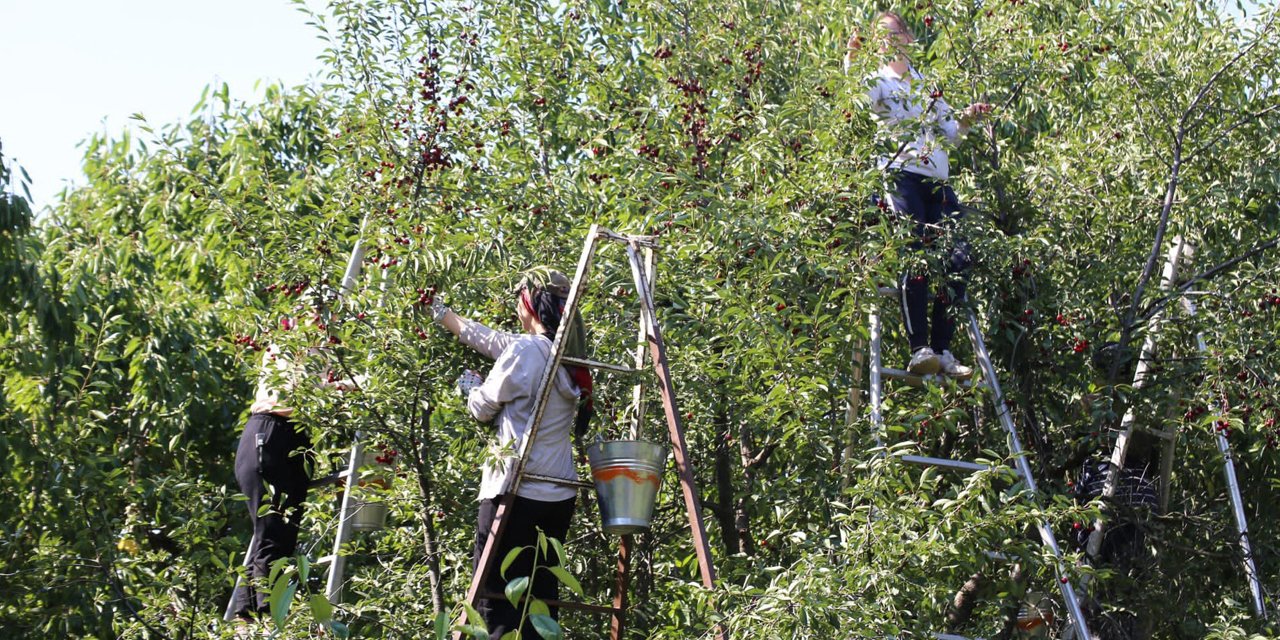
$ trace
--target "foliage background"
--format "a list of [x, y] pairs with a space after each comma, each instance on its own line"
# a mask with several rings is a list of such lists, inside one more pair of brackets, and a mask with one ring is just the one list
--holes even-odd
[[[370, 376], [358, 392], [306, 389], [298, 399], [322, 471], [336, 465], [356, 428], [398, 455], [388, 528], [356, 539], [346, 599], [337, 613], [356, 637], [416, 637], [459, 598], [469, 577], [474, 493], [487, 438], [449, 389], [459, 369], [485, 365], [434, 330], [418, 299], [434, 286], [463, 314], [511, 328], [509, 289], [517, 270], [545, 262], [571, 269], [589, 224], [660, 236], [658, 299], [723, 586], [712, 594], [701, 591], [672, 474], [651, 533], [639, 538], [631, 637], [699, 638], [719, 619], [734, 636], [914, 635], [944, 630], [1006, 638], [1024, 592], [1055, 593], [1053, 569], [1026, 530], [1046, 516], [1065, 540], [1097, 511], [1069, 500], [1083, 460], [1109, 448], [1125, 408], [1182, 433], [1168, 510], [1131, 515], [1147, 544], [1098, 572], [1096, 626], [1111, 637], [1240, 637], [1275, 634], [1270, 622], [1251, 618], [1212, 431], [1224, 419], [1231, 430], [1265, 587], [1280, 585], [1276, 517], [1267, 508], [1275, 487], [1278, 187], [1276, 6], [1239, 25], [1205, 2], [931, 1], [903, 10], [922, 40], [917, 56], [957, 107], [977, 99], [997, 104], [995, 117], [952, 155], [960, 198], [972, 208], [960, 230], [978, 249], [971, 293], [1044, 491], [1025, 497], [1002, 470], [961, 479], [915, 470], [878, 456], [865, 415], [844, 419], [878, 284], [902, 269], [906, 228], [869, 203], [881, 182], [860, 79], [878, 62], [870, 52], [842, 70], [846, 39], [878, 9], [870, 3], [715, 0], [696, 2], [421, 3], [371, 0], [332, 3], [314, 19], [330, 40], [323, 86], [272, 89], [260, 104], [236, 103], [224, 87], [209, 87], [189, 122], [143, 125], [141, 136], [93, 137], [84, 164], [88, 182], [36, 221], [21, 195], [22, 173], [0, 175], [6, 193], [0, 213], [1, 508], [0, 625], [13, 637], [192, 637], [230, 633], [218, 621], [249, 531], [230, 466], [263, 345], [327, 347], [316, 368]], [[979, 397], [968, 392], [892, 388], [886, 401], [892, 448], [1002, 460], [1005, 450]], [[634, 343], [635, 296], [619, 255], [602, 255], [586, 310], [598, 359], [618, 361]], [[582, 495], [569, 567], [601, 601], [612, 579], [611, 542], [594, 531], [595, 506]], [[1196, 317], [1178, 313], [1159, 287], [1158, 262], [1174, 233], [1196, 242]], [[1128, 366], [1151, 315], [1168, 308], [1155, 384], [1134, 391]], [[312, 493], [303, 544], [316, 557], [331, 543], [335, 496], [329, 488]], [[601, 376], [601, 432], [621, 432], [632, 379]], [[358, 288], [340, 301], [333, 294], [356, 238], [371, 246]], [[601, 637], [606, 621], [567, 613], [568, 637]], [[316, 634], [306, 608], [296, 607], [285, 635]], [[980, 552], [991, 548], [1017, 559], [1017, 570]], [[1194, 358], [1195, 333], [1203, 331], [1211, 354]], [[663, 427], [651, 410], [644, 431], [657, 437]]]

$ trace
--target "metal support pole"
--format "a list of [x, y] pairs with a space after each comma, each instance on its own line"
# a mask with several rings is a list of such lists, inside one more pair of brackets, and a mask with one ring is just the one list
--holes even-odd
[[[634, 387], [631, 407], [633, 412], [631, 423], [630, 434], [631, 439], [638, 440], [642, 434], [645, 412], [644, 383], [642, 378]], [[650, 322], [648, 318], [648, 312], [642, 301], [640, 307], [640, 318], [635, 356], [635, 371], [642, 371], [645, 365], [649, 335], [648, 328]], [[656, 279], [655, 264], [656, 260], [655, 253], [651, 247], [644, 247], [644, 273], [649, 279], [649, 295], [652, 299]], [[637, 299], [643, 301], [642, 297], [637, 294]]]
[[346, 558], [342, 553], [342, 547], [351, 539], [353, 531], [352, 523], [355, 513], [355, 500], [353, 496], [353, 488], [359, 481], [358, 466], [363, 452], [362, 433], [357, 431], [348, 460], [348, 472], [344, 485], [340, 511], [340, 518], [326, 581], [326, 597], [330, 603], [337, 604], [341, 597]]
[[[1033, 494], [1038, 492], [1031, 469], [1018, 435], [1016, 426], [1005, 402], [995, 369], [990, 359], [976, 315], [971, 308], [969, 312], [969, 324], [968, 329], [975, 353], [992, 395], [992, 403], [1002, 426], [1006, 431], [1016, 467], [1026, 486]], [[1086, 640], [1091, 638], [1086, 620], [1074, 587], [1065, 573], [1062, 554], [1052, 530], [1045, 520], [1036, 525], [1043, 544], [1051, 550], [1057, 562], [1056, 571], [1059, 577], [1059, 587], [1078, 637]]]
[[882, 363], [881, 342], [881, 326], [878, 312], [873, 308], [869, 315], [870, 339], [870, 368], [869, 372], [871, 417], [873, 430], [873, 436], [877, 447], [884, 447], [884, 425], [882, 411], [882, 388], [881, 367]]
[[[1215, 431], [1215, 440], [1219, 451], [1223, 458], [1223, 470], [1227, 485], [1241, 550], [1244, 569], [1251, 593], [1254, 612], [1260, 618], [1266, 619], [1265, 599], [1260, 580], [1260, 576], [1249, 536], [1243, 502], [1233, 460], [1233, 454], [1227, 439], [1221, 431]], [[1202, 355], [1207, 355], [1208, 350], [1203, 334], [1199, 332], [1196, 337], [1198, 351]], [[1183, 297], [1183, 307], [1191, 317], [1196, 314], [1196, 306], [1190, 299]]]

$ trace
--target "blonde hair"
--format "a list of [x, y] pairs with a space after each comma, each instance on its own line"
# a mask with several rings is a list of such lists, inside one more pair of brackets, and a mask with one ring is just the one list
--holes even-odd
[[898, 27], [914, 39], [914, 34], [903, 17], [899, 13], [892, 11], [882, 11], [873, 19], [872, 24], [876, 25], [881, 21], [887, 18], [892, 20], [897, 23]]

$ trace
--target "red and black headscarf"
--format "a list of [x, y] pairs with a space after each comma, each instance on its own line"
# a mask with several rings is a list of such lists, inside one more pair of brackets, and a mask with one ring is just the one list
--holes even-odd
[[[564, 319], [565, 308], [571, 287], [570, 280], [561, 272], [546, 268], [538, 268], [526, 272], [515, 289], [521, 304], [540, 321], [548, 338], [553, 340]], [[575, 424], [575, 433], [579, 438], [586, 433], [590, 421], [594, 414], [592, 374], [588, 368], [574, 365], [564, 365], [580, 392], [580, 398]], [[586, 358], [586, 335], [585, 326], [580, 313], [575, 312], [564, 338], [564, 354], [571, 357]]]

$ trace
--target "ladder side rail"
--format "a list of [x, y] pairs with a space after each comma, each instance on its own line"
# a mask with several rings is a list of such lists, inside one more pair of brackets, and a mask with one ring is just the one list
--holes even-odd
[[[508, 478], [502, 499], [497, 507], [489, 535], [479, 558], [467, 594], [467, 602], [475, 606], [483, 591], [484, 579], [496, 560], [495, 553], [498, 543], [506, 528], [508, 520], [506, 516], [514, 502], [514, 498], [521, 482], [528, 453], [536, 437], [557, 370], [563, 357], [564, 339], [573, 322], [561, 322], [551, 348], [551, 352], [541, 377], [535, 399], [534, 409], [519, 448], [519, 452], [513, 472]], [[600, 226], [593, 224], [588, 232], [563, 315], [571, 319], [577, 308], [598, 240], [601, 236]], [[462, 637], [459, 632], [454, 638]]]
[[[242, 585], [244, 580], [243, 576], [237, 575], [236, 582], [224, 613], [223, 620], [228, 622], [234, 619], [235, 615], [235, 594]], [[256, 529], [253, 534], [248, 548], [244, 556], [241, 566], [245, 567], [246, 571], [250, 564], [250, 560], [256, 550], [259, 540]]]
[[[701, 500], [697, 489], [692, 462], [688, 455], [684, 429], [678, 407], [664, 342], [656, 318], [656, 312], [650, 284], [642, 269], [635, 245], [627, 243], [626, 248], [632, 266], [633, 274], [637, 276], [636, 289], [641, 293], [643, 306], [647, 312], [650, 356], [657, 379], [686, 509], [703, 585], [707, 589], [714, 589], [717, 579], [703, 518]], [[715, 634], [716, 640], [728, 640], [727, 630], [723, 623], [717, 623]]]
[[881, 325], [878, 312], [873, 308], [869, 315], [870, 335], [870, 367], [869, 371], [870, 391], [870, 396], [869, 400], [874, 440], [877, 447], [884, 447], [883, 437], [884, 425], [882, 410], [883, 393], [881, 371], [882, 364], [881, 341]]
[[[969, 331], [975, 353], [992, 395], [992, 402], [1001, 424], [1007, 434], [1011, 452], [1015, 460], [1016, 467], [1027, 487], [1033, 494], [1039, 492], [1010, 412], [1006, 405], [996, 373], [982, 336], [976, 313], [969, 309]], [[1063, 555], [1052, 530], [1047, 521], [1042, 521], [1036, 525], [1043, 544], [1051, 550], [1057, 562], [1056, 571], [1059, 577], [1059, 588], [1078, 636], [1084, 639], [1092, 638], [1079, 599], [1071, 582], [1066, 576], [1063, 564]]]
[[[354, 506], [353, 487], [358, 481], [358, 466], [363, 453], [363, 433], [358, 431], [355, 435], [348, 459], [347, 472], [343, 487], [339, 522], [336, 533], [331, 562], [327, 568], [326, 583], [326, 598], [332, 604], [337, 604], [341, 597], [342, 586], [344, 581], [346, 557], [341, 554], [341, 547], [351, 540], [353, 533]], [[339, 296], [350, 296], [363, 270], [363, 262], [366, 252], [364, 240], [364, 232], [369, 220], [369, 211], [362, 218], [357, 239], [346, 267], [341, 283]]]
[[642, 303], [647, 311], [650, 354], [657, 378], [666, 420], [692, 532], [702, 580], [704, 587], [711, 589], [715, 587], [716, 575], [711, 561], [709, 545], [703, 520], [701, 500], [697, 489], [691, 460], [688, 454], [682, 418], [679, 413], [665, 347], [659, 326], [655, 321], [656, 312], [647, 277], [643, 274], [638, 255], [633, 245], [629, 244], [625, 247], [632, 265], [633, 274], [637, 276], [637, 290], [642, 292]]
[[362, 433], [357, 431], [348, 460], [348, 473], [344, 485], [340, 511], [340, 518], [336, 533], [331, 562], [327, 572], [325, 596], [331, 604], [337, 604], [341, 598], [346, 558], [341, 552], [343, 546], [350, 541], [353, 534], [353, 522], [355, 514], [355, 501], [353, 488], [358, 482], [358, 466], [363, 453]]
[[[1244, 509], [1243, 500], [1233, 460], [1233, 452], [1225, 435], [1219, 431], [1215, 431], [1215, 439], [1218, 450], [1223, 458], [1223, 468], [1243, 558], [1244, 569], [1250, 588], [1254, 612], [1261, 618], [1266, 618], [1266, 609], [1264, 593], [1261, 585], [1260, 576], [1248, 531], [1247, 519]], [[1196, 338], [1199, 353], [1207, 356], [1208, 350], [1203, 333], [1197, 333]], [[1196, 305], [1189, 298], [1183, 298], [1183, 305], [1189, 315], [1194, 316], [1196, 312]]]
[[564, 344], [568, 331], [574, 324], [571, 320], [577, 311], [586, 282], [587, 273], [590, 268], [599, 239], [602, 235], [600, 226], [593, 223], [587, 236], [563, 314], [568, 321], [561, 322], [553, 341], [549, 357], [542, 373], [535, 397], [534, 407], [526, 431], [522, 437], [514, 472], [508, 478], [504, 493], [513, 494], [519, 488], [529, 452], [536, 438], [558, 370], [564, 356]]
[[621, 537], [618, 554], [617, 571], [613, 601], [613, 610], [611, 614], [610, 633], [611, 640], [621, 640], [625, 632], [626, 625], [625, 615], [628, 604], [629, 575], [633, 546], [633, 537], [630, 533]]

